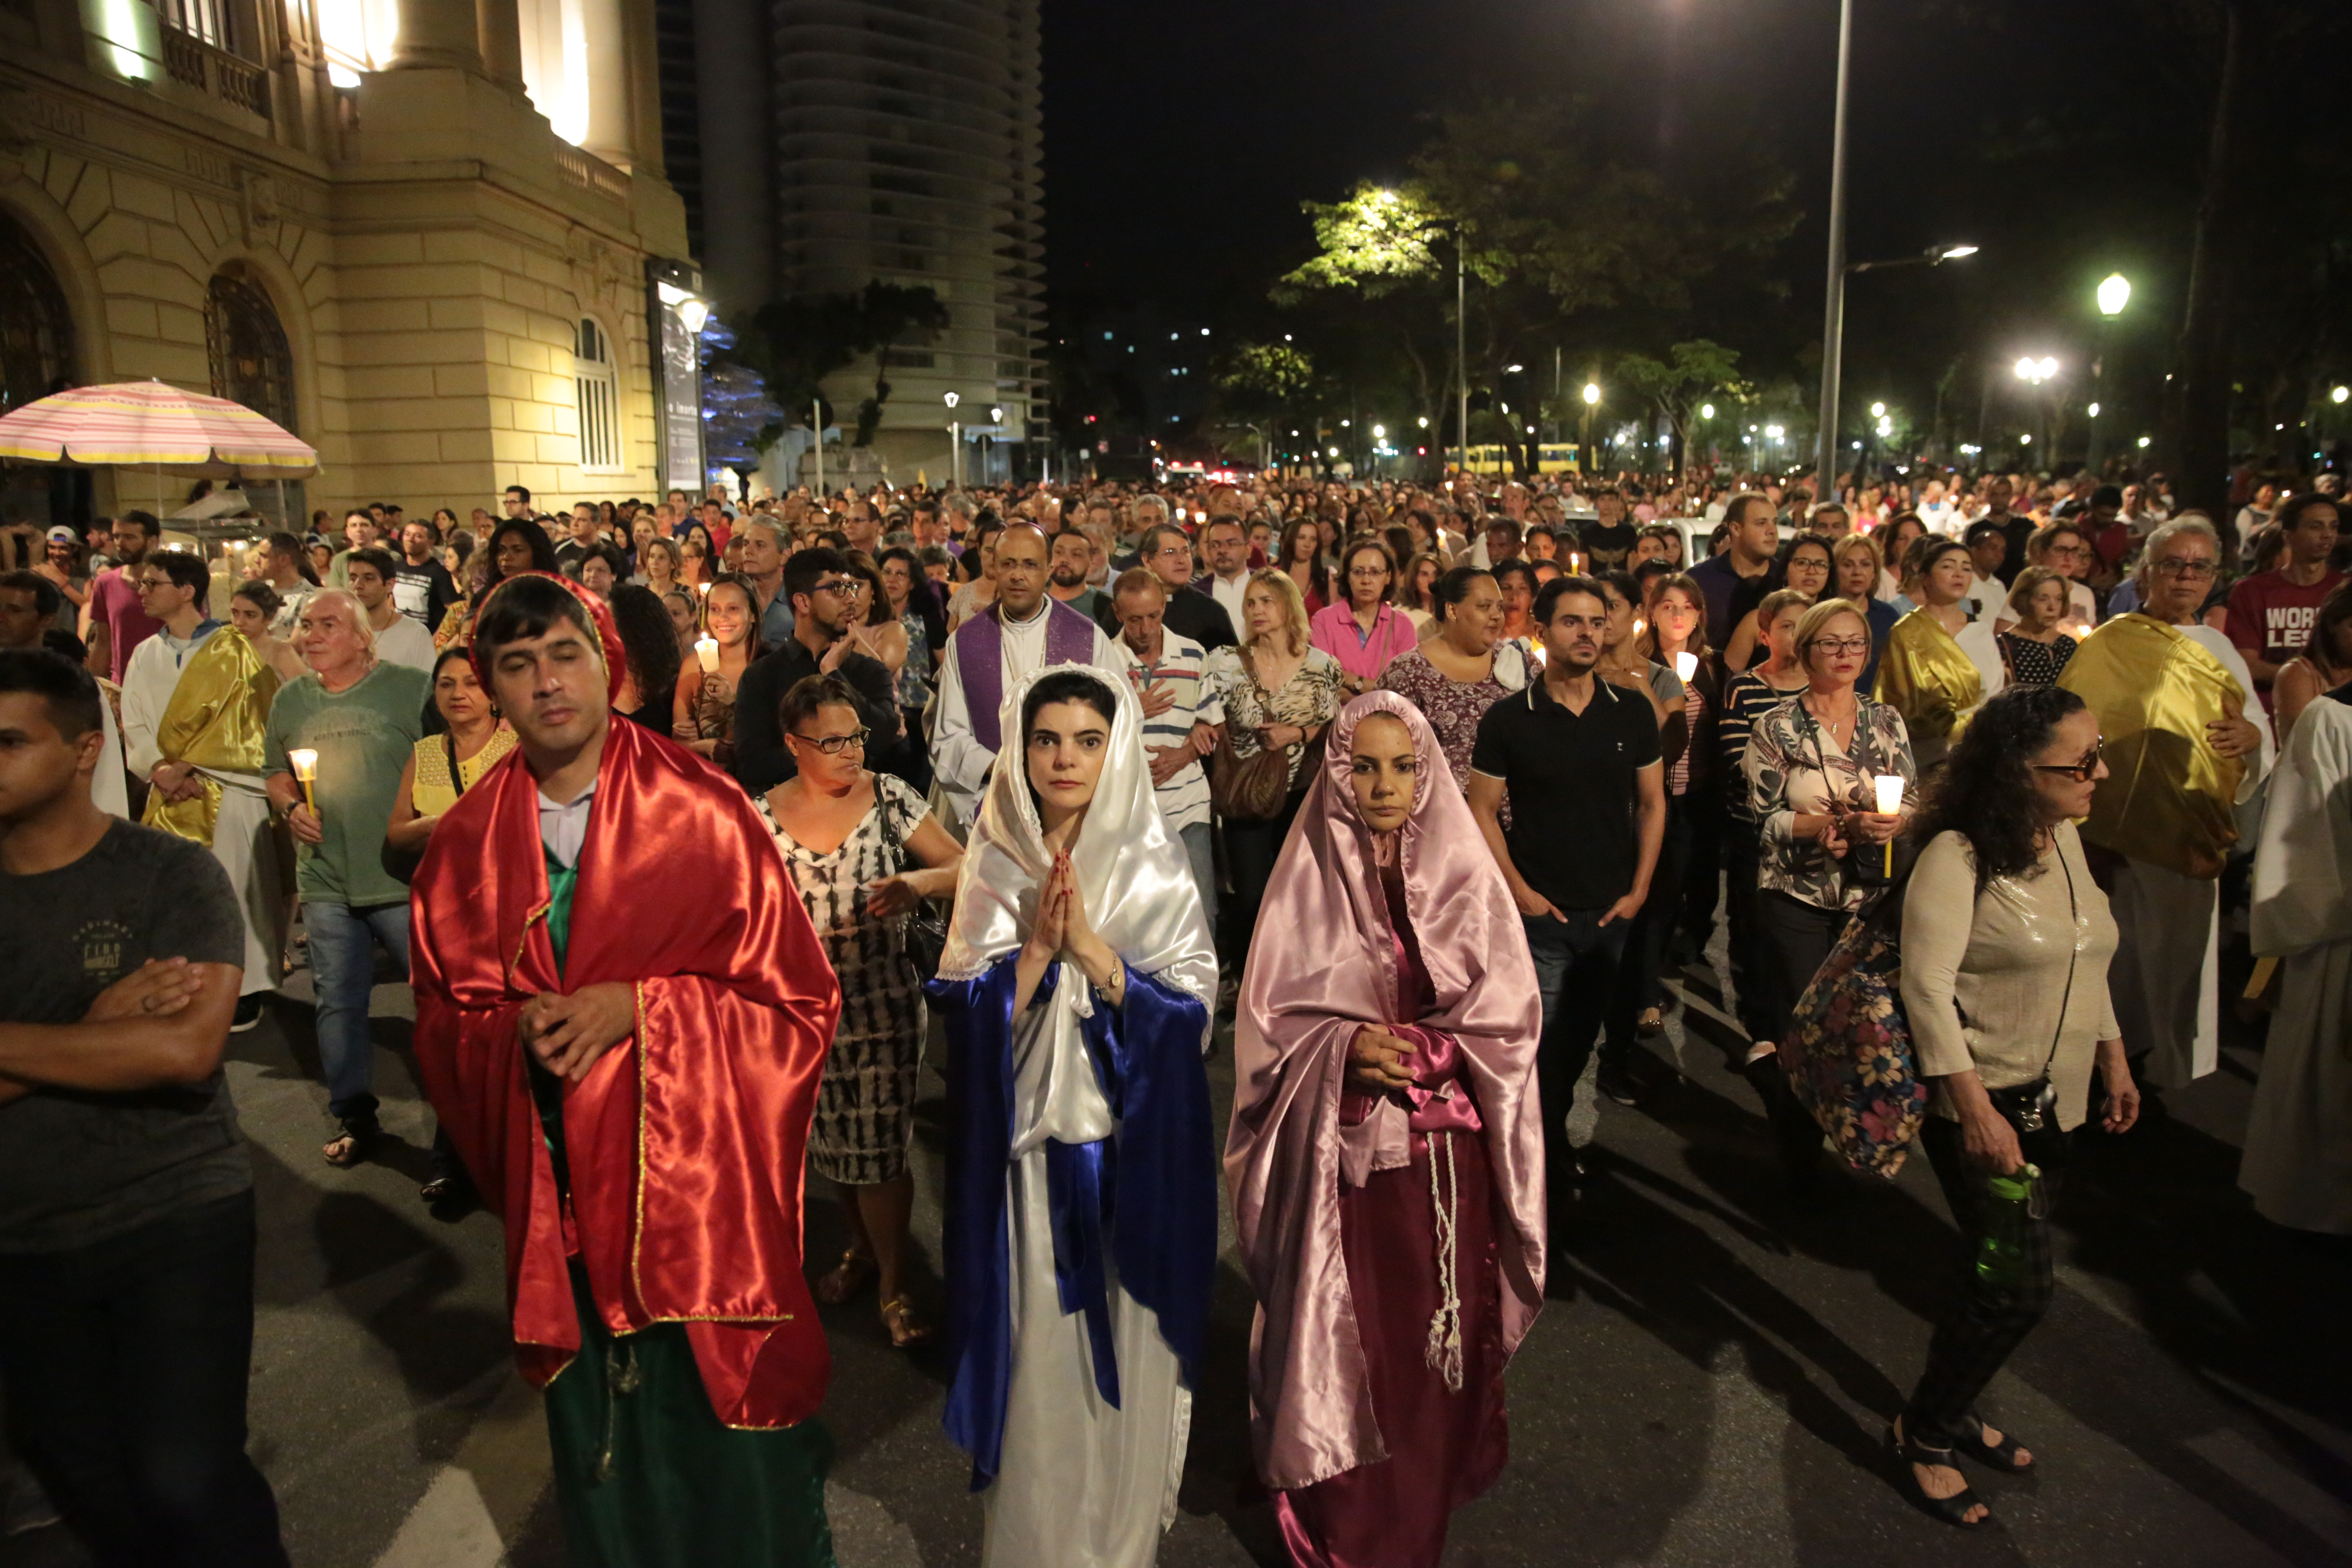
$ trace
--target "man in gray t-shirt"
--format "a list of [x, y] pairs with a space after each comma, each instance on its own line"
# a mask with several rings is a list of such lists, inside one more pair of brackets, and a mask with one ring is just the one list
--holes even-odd
[[89, 798], [103, 742], [98, 686], [87, 671], [47, 651], [0, 651], [0, 1382], [8, 1389], [12, 1435], [91, 1556], [106, 1564], [192, 1560], [283, 1564], [274, 1498], [245, 1451], [256, 1224], [251, 1177], [219, 1065], [239, 986], [245, 928], [231, 883], [205, 847], [105, 816]]

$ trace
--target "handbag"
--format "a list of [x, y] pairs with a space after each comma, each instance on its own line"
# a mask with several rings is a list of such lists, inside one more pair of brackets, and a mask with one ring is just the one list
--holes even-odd
[[[920, 981], [927, 984], [937, 977], [947, 937], [947, 924], [934, 910], [929, 900], [925, 899], [902, 919], [902, 949]], [[877, 783], [877, 789], [881, 794], [882, 834], [897, 868], [894, 875], [905, 871], [909, 858], [894, 821], [894, 808], [887, 795]]]
[[[1229, 713], [1227, 722], [1220, 727], [1211, 771], [1212, 805], [1218, 816], [1227, 821], [1270, 821], [1279, 816], [1289, 794], [1290, 769], [1286, 751], [1264, 748], [1245, 759], [1235, 752], [1232, 740], [1234, 722]], [[1245, 649], [1239, 654], [1239, 663], [1257, 694], [1261, 711], [1270, 711], [1271, 701], [1249, 664]]]
[[[424, 849], [400, 850], [394, 847], [387, 837], [380, 847], [380, 862], [384, 871], [404, 885], [411, 884], [424, 857]], [[454, 793], [461, 795], [466, 785], [457, 760], [454, 732], [444, 731], [441, 739]]]
[[1905, 888], [1898, 886], [1849, 924], [1794, 1007], [1780, 1053], [1794, 1095], [1853, 1169], [1893, 1179], [1900, 1170], [1926, 1115], [1931, 1090], [1922, 1077], [1900, 990], [1899, 917]]

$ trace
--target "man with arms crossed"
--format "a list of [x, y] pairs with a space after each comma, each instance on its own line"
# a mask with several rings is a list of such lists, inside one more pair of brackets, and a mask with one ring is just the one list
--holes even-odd
[[220, 1064], [239, 986], [244, 929], [229, 878], [203, 846], [105, 816], [89, 797], [100, 748], [100, 693], [90, 675], [48, 651], [0, 651], [0, 1381], [7, 1387], [9, 1436], [95, 1562], [108, 1568], [184, 1563], [285, 1564], [274, 1497], [245, 1451], [253, 1321], [256, 1222], [251, 1174]]

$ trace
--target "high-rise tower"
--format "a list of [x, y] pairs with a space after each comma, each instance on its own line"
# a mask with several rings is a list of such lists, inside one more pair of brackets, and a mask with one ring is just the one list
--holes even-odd
[[[673, 155], [704, 238], [707, 281], [725, 314], [740, 320], [770, 297], [856, 291], [873, 280], [930, 288], [947, 309], [950, 324], [930, 342], [893, 350], [881, 370], [892, 388], [874, 445], [894, 482], [948, 477], [951, 426], [965, 442], [960, 467], [967, 479], [1004, 478], [1013, 466], [1007, 447], [1045, 417], [1038, 0], [667, 0], [692, 5], [699, 166]], [[845, 419], [874, 385], [872, 359], [837, 374], [827, 389]]]

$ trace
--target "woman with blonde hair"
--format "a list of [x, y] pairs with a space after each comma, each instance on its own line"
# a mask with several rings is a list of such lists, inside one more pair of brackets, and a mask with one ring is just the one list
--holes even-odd
[[1281, 752], [1287, 761], [1283, 801], [1271, 817], [1256, 820], [1225, 819], [1225, 844], [1236, 896], [1230, 906], [1227, 951], [1237, 957], [1246, 950], [1265, 888], [1313, 772], [1307, 766], [1313, 747], [1341, 704], [1344, 671], [1337, 659], [1311, 644], [1305, 597], [1290, 574], [1271, 565], [1251, 574], [1244, 590], [1241, 646], [1214, 650], [1203, 664], [1202, 679], [1223, 700], [1225, 742], [1236, 764], [1245, 764], [1264, 752]]
[[1874, 680], [1878, 654], [1902, 613], [1878, 595], [1885, 579], [1884, 560], [1878, 542], [1869, 533], [1853, 533], [1835, 540], [1832, 549], [1833, 574], [1828, 592], [1853, 604], [1867, 621], [1872, 639], [1872, 654], [1857, 685], [1867, 690]]

